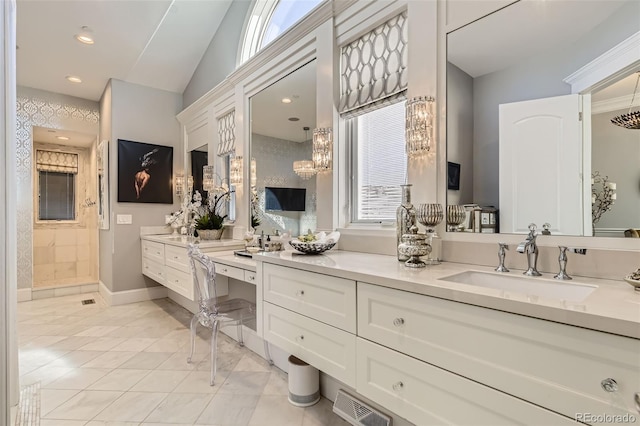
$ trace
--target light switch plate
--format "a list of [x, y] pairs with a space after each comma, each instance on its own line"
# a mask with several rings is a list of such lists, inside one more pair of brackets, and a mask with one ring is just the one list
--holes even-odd
[[117, 224], [121, 225], [124, 224], [132, 224], [132, 215], [130, 214], [118, 214], [117, 217]]

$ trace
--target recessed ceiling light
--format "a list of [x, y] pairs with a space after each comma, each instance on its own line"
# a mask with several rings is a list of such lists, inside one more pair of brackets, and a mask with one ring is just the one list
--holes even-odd
[[281, 102], [287, 104], [291, 103], [293, 101], [289, 98], [285, 98], [287, 97], [283, 98], [282, 98]]
[[82, 81], [79, 77], [70, 75], [69, 75], [65, 77], [69, 82], [76, 83], [82, 83]]
[[63, 136], [56, 136], [56, 139], [61, 140], [69, 140], [69, 137]]
[[92, 33], [91, 29], [87, 26], [82, 26], [81, 29], [82, 31], [74, 36], [76, 40], [84, 44], [91, 45], [95, 43]]

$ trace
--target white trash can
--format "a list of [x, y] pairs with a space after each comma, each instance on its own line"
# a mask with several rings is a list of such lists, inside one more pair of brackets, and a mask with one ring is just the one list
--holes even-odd
[[320, 398], [319, 387], [319, 370], [292, 355], [288, 359], [289, 364], [288, 379], [288, 386], [289, 394], [288, 399], [291, 404], [300, 407], [305, 407], [313, 405], [318, 402]]

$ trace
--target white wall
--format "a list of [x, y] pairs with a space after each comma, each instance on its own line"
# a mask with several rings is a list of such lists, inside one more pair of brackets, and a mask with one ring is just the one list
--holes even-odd
[[[173, 204], [117, 203], [117, 140], [121, 139], [173, 147], [173, 170], [182, 170], [184, 159], [180, 127], [175, 115], [182, 109], [182, 98], [180, 94], [150, 88], [113, 79], [105, 90], [101, 102], [103, 114], [101, 140], [109, 138], [109, 169], [111, 225], [109, 231], [101, 231], [100, 258], [102, 262], [100, 279], [110, 291], [114, 292], [156, 286], [157, 283], [143, 276], [141, 270], [140, 226], [163, 225], [165, 215], [177, 210], [180, 206], [175, 195]], [[118, 225], [115, 220], [118, 214], [132, 215], [132, 225]]]

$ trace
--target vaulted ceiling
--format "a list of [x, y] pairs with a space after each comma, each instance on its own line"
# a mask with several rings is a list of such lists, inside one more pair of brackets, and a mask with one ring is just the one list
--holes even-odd
[[[183, 92], [233, 0], [122, 0], [17, 0], [17, 81], [19, 85], [98, 101], [108, 81], [111, 78], [178, 93]], [[95, 41], [92, 45], [82, 44], [74, 38], [86, 26]], [[67, 76], [78, 76], [83, 83], [68, 82]]]

